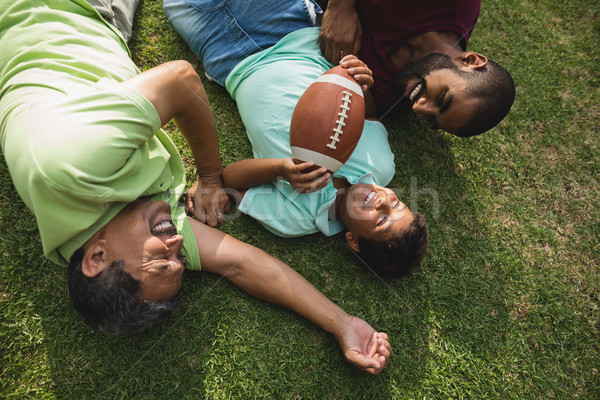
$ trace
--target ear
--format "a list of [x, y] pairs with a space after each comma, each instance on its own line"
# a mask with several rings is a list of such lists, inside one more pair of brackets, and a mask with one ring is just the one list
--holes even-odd
[[351, 232], [349, 231], [345, 233], [345, 238], [347, 243], [354, 251], [358, 253], [360, 252], [359, 243], [358, 237]]
[[473, 52], [464, 52], [457, 58], [463, 68], [474, 70], [482, 69], [487, 65], [488, 61], [487, 57], [481, 54]]
[[96, 240], [86, 249], [82, 262], [82, 273], [87, 277], [91, 278], [96, 276], [106, 269], [111, 264], [107, 262], [107, 256], [105, 247], [106, 245], [105, 240]]

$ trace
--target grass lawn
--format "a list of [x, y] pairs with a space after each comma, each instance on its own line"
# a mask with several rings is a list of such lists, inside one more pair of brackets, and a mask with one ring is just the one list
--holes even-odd
[[[182, 305], [168, 320], [137, 336], [112, 338], [90, 331], [77, 315], [68, 298], [65, 269], [44, 260], [35, 220], [14, 190], [3, 157], [0, 168], [0, 398], [135, 399], [201, 398], [404, 399], [490, 398], [533, 399], [600, 398], [600, 278], [598, 268], [600, 260], [600, 3], [596, 0], [550, 1], [486, 0], [468, 49], [481, 52], [510, 70], [517, 85], [517, 97], [511, 113], [499, 126], [482, 136], [462, 140], [430, 129], [412, 116], [384, 119], [396, 157], [397, 173], [391, 185], [407, 204], [425, 214], [430, 226], [430, 251], [419, 269], [404, 279], [388, 282], [377, 279], [344, 249], [342, 234], [329, 239], [317, 234], [300, 239], [279, 239], [245, 216], [225, 223], [221, 228], [285, 261], [348, 312], [366, 319], [377, 329], [388, 333], [394, 352], [390, 366], [379, 376], [368, 375], [346, 363], [334, 339], [299, 316], [251, 297], [215, 275], [185, 272]], [[158, 1], [142, 0], [131, 45], [134, 60], [142, 70], [179, 57], [190, 61], [202, 74], [202, 67], [167, 22]], [[234, 102], [221, 87], [204, 80], [216, 116], [224, 165], [252, 154]], [[171, 124], [169, 128], [187, 162], [191, 157]]]

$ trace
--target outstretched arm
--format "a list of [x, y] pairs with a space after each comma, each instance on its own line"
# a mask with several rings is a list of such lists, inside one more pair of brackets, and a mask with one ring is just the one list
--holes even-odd
[[201, 224], [191, 218], [190, 222], [196, 236], [203, 270], [221, 275], [251, 295], [292, 310], [306, 318], [334, 336], [340, 345], [347, 360], [361, 369], [374, 374], [380, 373], [388, 363], [391, 353], [391, 348], [386, 333], [376, 332], [365, 320], [349, 315], [337, 306], [289, 266], [259, 249], [236, 239], [220, 231]]
[[360, 48], [362, 33], [362, 28], [355, 8], [356, 0], [329, 0], [327, 7], [322, 19], [319, 40], [321, 50], [325, 58], [333, 64], [337, 64], [343, 56], [350, 54], [357, 54]]
[[198, 180], [188, 194], [188, 209], [193, 212], [199, 220], [213, 226], [222, 221], [223, 212], [230, 208], [229, 199], [223, 189], [221, 175], [223, 170], [220, 158], [217, 134], [211, 107], [200, 78], [195, 71], [192, 65], [185, 61], [172, 61], [148, 70], [122, 84], [134, 89], [145, 97], [153, 104], [159, 115], [163, 126], [173, 119], [176, 125], [189, 144], [197, 168]]
[[242, 191], [266, 183], [272, 182], [283, 178], [289, 181], [296, 190], [300, 192], [307, 193], [322, 189], [329, 181], [330, 176], [326, 168], [322, 167], [311, 172], [303, 173], [306, 169], [314, 166], [314, 162], [304, 162], [296, 164], [290, 157], [279, 159], [246, 159], [228, 165], [223, 172], [224, 187]]

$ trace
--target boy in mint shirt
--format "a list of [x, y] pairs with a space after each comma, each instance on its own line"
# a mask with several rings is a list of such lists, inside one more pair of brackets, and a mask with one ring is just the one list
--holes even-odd
[[[389, 276], [401, 275], [415, 267], [424, 256], [428, 240], [425, 220], [420, 213], [412, 213], [386, 186], [392, 179], [395, 169], [385, 127], [377, 121], [366, 120], [361, 138], [349, 160], [331, 177], [324, 175], [325, 169], [308, 174], [299, 174], [308, 165], [294, 165], [290, 158], [289, 125], [295, 105], [306, 88], [332, 66], [322, 55], [318, 44], [319, 28], [314, 26], [320, 12], [318, 6], [309, 0], [290, 0], [276, 3], [262, 1], [250, 2], [232, 0], [225, 2], [222, 7], [210, 7], [210, 1], [198, 0], [192, 4], [184, 0], [165, 0], [164, 9], [168, 19], [202, 62], [208, 77], [223, 85], [235, 100], [252, 146], [255, 159], [232, 164], [225, 169], [224, 182], [226, 187], [244, 191], [239, 209], [257, 220], [271, 232], [284, 237], [294, 237], [319, 232], [329, 236], [348, 230], [344, 235], [348, 244], [375, 272]], [[366, 91], [373, 83], [370, 72], [363, 63], [354, 57], [346, 57], [344, 63]], [[310, 193], [298, 193], [306, 188], [310, 188]], [[368, 92], [365, 97], [368, 105]]]

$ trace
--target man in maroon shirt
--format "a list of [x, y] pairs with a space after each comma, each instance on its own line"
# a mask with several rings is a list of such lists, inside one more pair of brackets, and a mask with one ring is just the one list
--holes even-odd
[[320, 41], [322, 51], [326, 58], [334, 64], [345, 54], [355, 54], [370, 67], [376, 80], [370, 91], [378, 114], [381, 118], [390, 112], [402, 108], [396, 106], [403, 103], [411, 107], [418, 117], [431, 123], [433, 129], [441, 129], [459, 136], [470, 136], [482, 133], [492, 128], [502, 120], [511, 108], [515, 94], [515, 86], [510, 74], [499, 65], [480, 54], [465, 49], [479, 14], [481, 0], [431, 0], [413, 1], [391, 0], [327, 0], [319, 2], [325, 12], [322, 19]]

